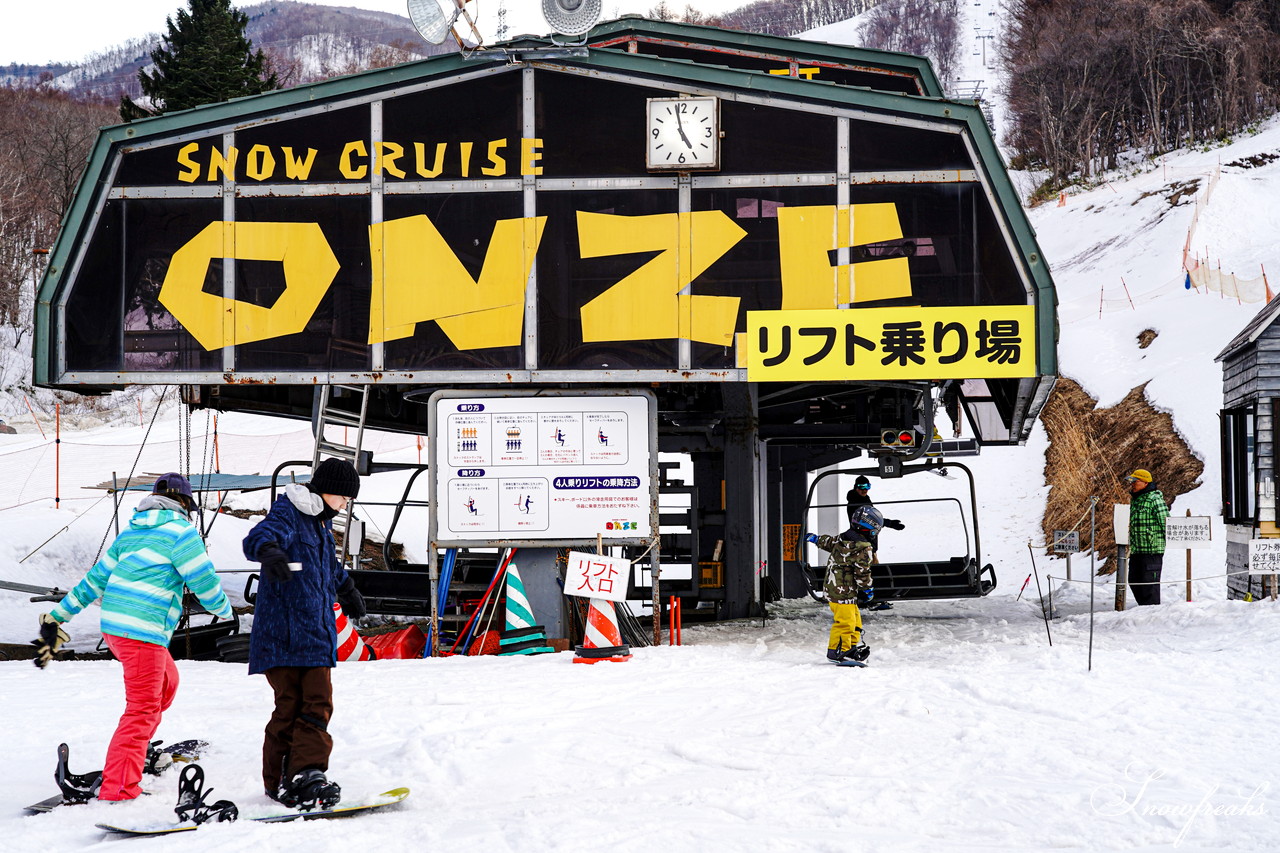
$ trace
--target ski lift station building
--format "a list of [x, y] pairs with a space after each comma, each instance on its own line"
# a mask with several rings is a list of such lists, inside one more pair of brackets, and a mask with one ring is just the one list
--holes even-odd
[[[1056, 298], [1048, 269], [978, 105], [947, 100], [928, 62], [916, 56], [626, 17], [593, 27], [576, 46], [527, 35], [499, 44], [103, 129], [38, 290], [34, 367], [39, 385], [93, 394], [136, 384], [181, 385], [188, 405], [321, 420], [320, 393], [371, 428], [429, 434], [433, 449], [431, 543], [459, 547], [609, 545], [698, 568], [675, 590], [725, 619], [757, 613], [767, 579], [797, 568], [809, 473], [859, 456], [886, 477], [937, 459], [933, 415], [945, 397], [967, 423], [968, 448], [1024, 443], [1056, 376]], [[466, 520], [454, 499], [511, 508], [559, 507], [563, 518]], [[657, 465], [658, 453], [684, 454], [691, 475], [678, 479]], [[677, 492], [688, 496], [674, 515], [659, 500]]]

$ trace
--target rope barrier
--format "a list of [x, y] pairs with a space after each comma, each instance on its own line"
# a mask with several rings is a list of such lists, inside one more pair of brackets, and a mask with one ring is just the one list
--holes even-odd
[[[1198, 576], [1192, 578], [1193, 581], [1213, 579], [1249, 574], [1248, 570], [1243, 570], [1218, 575]], [[1140, 582], [1126, 581], [1127, 585], [1131, 586], [1144, 585], [1183, 584], [1187, 581], [1183, 578], [1178, 580], [1164, 581]], [[1061, 578], [1056, 579], [1065, 583], [1089, 583], [1092, 581], [1084, 580]], [[1050, 581], [1055, 580], [1051, 574], [1048, 577]], [[1113, 573], [1108, 573], [1105, 577], [1110, 577]]]

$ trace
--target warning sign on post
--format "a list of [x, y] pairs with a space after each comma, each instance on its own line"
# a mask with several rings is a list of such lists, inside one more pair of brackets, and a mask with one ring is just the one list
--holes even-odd
[[626, 600], [631, 562], [626, 559], [569, 551], [564, 588], [564, 594], [590, 598], [606, 599], [617, 602]]
[[1193, 516], [1179, 517], [1169, 516], [1166, 521], [1166, 547], [1170, 549], [1206, 549], [1211, 547], [1211, 531], [1210, 518], [1206, 516]]
[[1280, 539], [1254, 539], [1249, 541], [1249, 574], [1273, 574], [1280, 573]]

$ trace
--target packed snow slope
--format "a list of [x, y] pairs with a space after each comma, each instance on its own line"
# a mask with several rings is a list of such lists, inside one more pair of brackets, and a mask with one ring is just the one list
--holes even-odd
[[[1207, 203], [1203, 197], [1218, 166], [1280, 151], [1280, 125], [1274, 123], [1217, 151], [1183, 153], [1031, 213], [1060, 294], [1060, 368], [1108, 406], [1141, 383], [1206, 464], [1201, 487], [1179, 498], [1172, 511], [1213, 515], [1215, 549], [1193, 552], [1194, 602], [1183, 601], [1181, 584], [1166, 585], [1163, 605], [1115, 612], [1109, 578], [1090, 588], [1088, 556], [1077, 557], [1070, 584], [1061, 563], [1037, 557], [1039, 578], [1022, 587], [1041, 548], [1045, 438], [1038, 428], [1024, 448], [991, 448], [975, 460], [984, 560], [994, 564], [1002, 584], [988, 599], [908, 604], [866, 615], [871, 667], [861, 670], [830, 667], [823, 656], [830, 618], [824, 606], [802, 597], [769, 606], [769, 619], [685, 628], [684, 646], [637, 649], [630, 663], [578, 666], [565, 654], [523, 658], [454, 658], [339, 665], [331, 774], [352, 801], [403, 784], [414, 792], [398, 809], [339, 822], [217, 825], [189, 835], [143, 842], [149, 850], [277, 850], [704, 851], [1272, 850], [1278, 833], [1274, 754], [1265, 746], [1280, 687], [1264, 668], [1280, 651], [1280, 611], [1275, 603], [1226, 601], [1218, 499], [1220, 368], [1212, 358], [1261, 306], [1183, 288], [1182, 250], [1198, 208], [1194, 243], [1244, 277], [1279, 268], [1280, 162], [1253, 167], [1224, 165]], [[0, 748], [9, 768], [0, 780], [0, 851], [87, 850], [105, 841], [94, 823], [167, 821], [177, 783], [173, 775], [147, 782], [156, 795], [123, 805], [93, 804], [26, 818], [19, 807], [51, 795], [54, 748], [69, 742], [74, 771], [99, 767], [123, 700], [118, 664], [58, 661], [47, 669], [0, 661]], [[88, 569], [110, 527], [110, 503], [80, 489], [128, 470], [145, 428], [135, 423], [63, 435], [75, 480], [63, 485], [63, 508], [26, 486], [47, 477], [52, 444], [20, 419], [18, 436], [0, 436], [6, 475], [0, 511], [0, 580], [67, 586]], [[202, 736], [214, 744], [203, 761], [209, 784], [248, 814], [269, 809], [259, 785], [259, 744], [272, 702], [267, 684], [240, 665], [179, 661], [183, 684], [157, 735], [169, 741]], [[227, 434], [259, 433], [222, 468], [246, 473], [295, 456], [296, 424], [230, 419]], [[927, 511], [902, 503], [893, 509], [908, 527], [883, 534], [882, 558], [906, 557], [943, 541]], [[30, 640], [42, 608], [20, 593], [0, 591], [0, 642]], [[221, 516], [210, 534], [210, 549], [221, 570], [245, 569], [238, 545], [250, 522]], [[173, 415], [163, 415], [138, 471], [181, 467]], [[959, 483], [921, 474], [877, 487], [877, 501], [956, 492]], [[96, 613], [90, 610], [68, 625], [78, 649], [96, 644]], [[364, 485], [375, 498], [398, 494], [402, 481], [380, 475]], [[383, 448], [384, 458], [414, 458], [412, 439]], [[1037, 593], [1052, 588], [1055, 617], [1045, 625]], [[1198, 179], [1199, 208], [1171, 187]], [[1169, 553], [1165, 578], [1182, 576], [1183, 552]], [[1147, 328], [1159, 334], [1146, 350], [1136, 340]], [[226, 575], [228, 591], [237, 592], [243, 575]]]

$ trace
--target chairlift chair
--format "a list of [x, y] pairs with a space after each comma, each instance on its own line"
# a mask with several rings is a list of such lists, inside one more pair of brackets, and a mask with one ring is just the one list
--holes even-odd
[[[895, 601], [974, 598], [988, 595], [997, 585], [995, 570], [991, 564], [982, 565], [977, 520], [977, 501], [972, 472], [961, 463], [932, 461], [924, 464], [903, 466], [903, 476], [926, 471], [937, 472], [943, 469], [958, 469], [966, 474], [969, 484], [970, 512], [967, 519], [961, 508], [961, 519], [965, 529], [966, 553], [924, 561], [876, 563], [871, 566], [876, 601]], [[817, 485], [824, 478], [836, 474], [878, 476], [878, 469], [843, 469], [824, 472], [814, 479], [807, 494], [801, 536], [803, 543]], [[806, 560], [801, 560], [805, 576], [809, 581], [811, 594], [815, 599], [825, 600], [821, 593], [822, 567], [811, 567]], [[925, 498], [918, 502], [956, 499], [950, 498]], [[972, 538], [969, 534], [970, 519], [972, 523]]]

